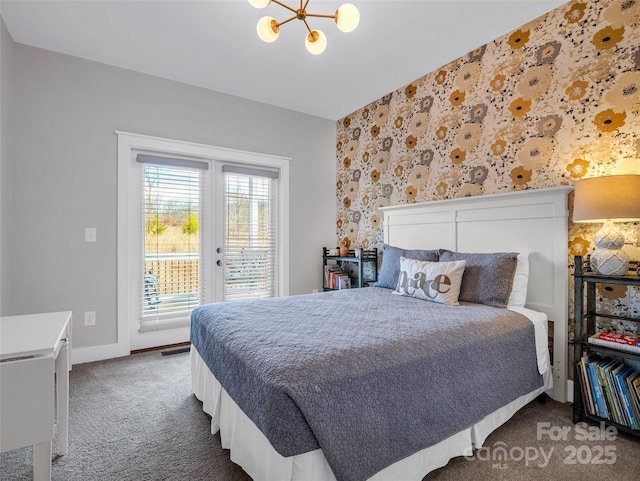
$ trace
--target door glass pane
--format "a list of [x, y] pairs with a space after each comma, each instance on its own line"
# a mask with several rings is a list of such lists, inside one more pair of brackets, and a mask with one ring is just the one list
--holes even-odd
[[224, 273], [224, 300], [252, 299], [276, 296], [278, 283], [277, 272], [277, 179], [255, 175], [232, 173], [225, 173], [225, 228]]
[[200, 269], [202, 252], [200, 246], [200, 224], [202, 171], [188, 168], [144, 164], [143, 190], [144, 242], [143, 290], [141, 312], [141, 328], [145, 322], [154, 322], [158, 319], [172, 318], [187, 313], [201, 303]]

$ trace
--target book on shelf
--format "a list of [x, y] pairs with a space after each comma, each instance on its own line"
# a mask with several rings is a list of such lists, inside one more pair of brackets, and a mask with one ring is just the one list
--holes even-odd
[[336, 277], [342, 273], [341, 269], [336, 266], [325, 266], [325, 286], [331, 289], [335, 289], [335, 283]]
[[630, 404], [631, 409], [635, 417], [640, 425], [640, 397], [635, 395], [634, 389], [633, 382], [636, 378], [640, 377], [640, 371], [636, 370], [633, 370], [625, 376], [623, 380], [626, 390]]
[[618, 423], [629, 427], [630, 425], [623, 407], [623, 403], [621, 399], [621, 394], [615, 382], [614, 373], [619, 371], [624, 364], [618, 361], [612, 360], [606, 366], [602, 366], [602, 370], [606, 380], [608, 397], [614, 417], [614, 420]]
[[324, 277], [325, 287], [331, 289], [344, 289], [351, 288], [351, 281], [350, 277], [343, 272], [339, 267], [331, 265], [332, 266], [325, 266], [325, 279]]
[[597, 409], [595, 404], [594, 393], [592, 389], [592, 385], [590, 381], [587, 364], [591, 356], [590, 354], [587, 354], [579, 361], [577, 373], [579, 382], [582, 388], [583, 399], [585, 400], [585, 408], [590, 415], [597, 415]]
[[598, 339], [614, 342], [616, 343], [640, 347], [640, 335], [625, 334], [609, 331], [605, 331], [597, 334], [596, 335]]
[[350, 278], [348, 276], [344, 275], [339, 275], [337, 278], [337, 289], [346, 289], [351, 288]]
[[620, 368], [614, 373], [614, 377], [623, 407], [629, 427], [636, 430], [640, 429], [640, 425], [639, 420], [631, 405], [631, 398], [626, 385], [625, 378], [627, 377], [635, 371], [632, 367], [622, 364]]
[[636, 370], [634, 372], [630, 373], [625, 379], [628, 394], [631, 407], [638, 422], [640, 425], [640, 371]]
[[584, 409], [586, 413], [604, 418], [635, 430], [640, 430], [640, 371], [626, 362], [609, 357], [601, 357], [596, 354], [588, 353], [578, 362], [577, 380], [580, 384], [584, 402]]
[[602, 393], [603, 400], [608, 414], [608, 418], [618, 423], [623, 424], [619, 417], [616, 403], [614, 401], [613, 395], [606, 370], [617, 361], [607, 357], [595, 363], [596, 372], [599, 380]]
[[595, 410], [597, 415], [604, 418], [608, 418], [608, 413], [604, 402], [601, 385], [596, 373], [595, 360], [600, 359], [595, 356], [587, 363], [587, 368], [592, 389], [592, 395], [595, 402]]
[[602, 334], [594, 334], [588, 338], [588, 342], [592, 344], [611, 348], [624, 351], [640, 354], [640, 346], [625, 343], [611, 340], [604, 339], [599, 336]]

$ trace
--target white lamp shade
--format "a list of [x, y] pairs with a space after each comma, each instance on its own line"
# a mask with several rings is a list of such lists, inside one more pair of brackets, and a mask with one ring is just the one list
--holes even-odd
[[259, 9], [266, 8], [264, 7], [268, 6], [271, 0], [248, 0], [251, 5], [256, 8]]
[[350, 32], [354, 30], [358, 25], [360, 20], [360, 16], [359, 11], [353, 4], [348, 3], [340, 6], [336, 12], [335, 22], [337, 26], [341, 31], [346, 32]]
[[585, 222], [600, 223], [609, 220], [624, 222], [640, 220], [640, 175], [614, 175], [584, 179], [576, 182], [575, 187], [573, 222]]
[[323, 53], [326, 48], [327, 44], [327, 40], [325, 34], [318, 30], [314, 30], [306, 36], [305, 44], [307, 49], [311, 54], [316, 55]]
[[624, 244], [624, 238], [614, 225], [613, 221], [623, 222], [640, 220], [640, 175], [619, 175], [592, 178], [580, 180], [575, 185], [573, 221], [579, 223], [605, 223], [595, 236], [595, 249], [590, 257], [591, 268], [597, 273], [608, 276], [620, 276], [628, 274], [629, 262], [629, 255], [623, 250]]
[[279, 29], [277, 23], [273, 17], [268, 16], [264, 16], [258, 21], [256, 30], [258, 35], [261, 40], [267, 43], [274, 42], [278, 37], [279, 33]]

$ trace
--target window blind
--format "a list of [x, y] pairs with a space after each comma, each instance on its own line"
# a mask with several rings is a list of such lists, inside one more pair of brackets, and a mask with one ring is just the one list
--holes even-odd
[[201, 270], [204, 263], [204, 252], [201, 243], [201, 221], [203, 212], [203, 171], [208, 167], [208, 163], [188, 160], [139, 155], [135, 159], [143, 164], [142, 192], [144, 253], [141, 267], [142, 279], [142, 291], [140, 311], [140, 331], [144, 331], [188, 325], [191, 310], [203, 302], [203, 290]]
[[225, 238], [224, 261], [224, 280], [223, 299], [227, 301], [273, 297], [278, 295], [278, 255], [277, 244], [278, 222], [278, 171], [254, 169], [223, 165], [225, 192]]

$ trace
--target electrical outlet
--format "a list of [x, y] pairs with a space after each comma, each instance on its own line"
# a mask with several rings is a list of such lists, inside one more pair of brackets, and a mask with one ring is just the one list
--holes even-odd
[[96, 242], [97, 240], [97, 229], [94, 227], [86, 227], [85, 230], [85, 242]]
[[88, 312], [84, 312], [84, 326], [95, 326], [96, 322], [96, 311], [86, 311]]

